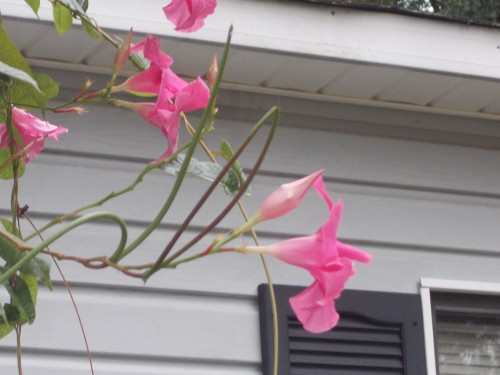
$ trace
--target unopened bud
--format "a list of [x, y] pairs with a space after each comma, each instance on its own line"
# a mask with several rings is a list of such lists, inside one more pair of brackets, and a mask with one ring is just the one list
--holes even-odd
[[212, 59], [211, 64], [206, 74], [207, 79], [207, 83], [210, 89], [212, 89], [215, 84], [216, 81], [218, 76], [218, 71], [217, 54], [215, 53]]
[[114, 75], [118, 75], [129, 58], [132, 35], [132, 29], [130, 29], [125, 38], [120, 44], [116, 53], [114, 62], [113, 73]]
[[54, 109], [53, 112], [56, 113], [69, 113], [74, 112], [80, 115], [81, 115], [88, 111], [83, 107], [78, 106], [76, 107], [64, 108]]

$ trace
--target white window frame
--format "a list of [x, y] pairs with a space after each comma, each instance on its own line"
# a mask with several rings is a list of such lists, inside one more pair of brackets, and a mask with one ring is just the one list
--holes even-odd
[[420, 291], [422, 302], [426, 357], [427, 369], [428, 375], [437, 375], [435, 356], [434, 336], [434, 332], [431, 302], [431, 292], [441, 291], [444, 292], [475, 293], [496, 295], [500, 295], [500, 283], [477, 282], [460, 280], [451, 280], [428, 278], [421, 278], [420, 283]]

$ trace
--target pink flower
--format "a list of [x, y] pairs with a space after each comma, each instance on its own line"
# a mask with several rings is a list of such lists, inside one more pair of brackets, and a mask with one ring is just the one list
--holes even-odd
[[176, 26], [176, 31], [187, 32], [193, 32], [199, 29], [204, 25], [204, 21], [207, 16], [213, 13], [217, 4], [217, 0], [173, 0], [171, 3], [163, 8], [166, 18]]
[[320, 170], [303, 178], [290, 183], [284, 184], [268, 196], [259, 209], [253, 219], [258, 222], [275, 218], [283, 215], [293, 210], [299, 206], [303, 198], [308, 190], [319, 177], [323, 174], [324, 170]]
[[341, 268], [333, 272], [323, 272], [322, 278], [328, 287], [327, 291], [323, 288], [322, 283], [316, 280], [307, 288], [300, 293], [289, 300], [291, 306], [298, 319], [306, 330], [315, 333], [319, 333], [328, 331], [338, 324], [339, 316], [335, 308], [334, 300], [339, 297], [349, 278], [354, 275], [354, 271], [353, 262], [346, 258], [341, 259]]
[[129, 91], [134, 93], [158, 95], [163, 83], [163, 89], [168, 91], [168, 95], [164, 92], [164, 97], [171, 98], [183, 87], [188, 84], [175, 74], [170, 68], [173, 62], [172, 58], [160, 50], [160, 40], [148, 34], [145, 39], [129, 49], [131, 53], [143, 52], [145, 58], [150, 61], [150, 65], [147, 69], [136, 74], [129, 78], [123, 83], [112, 88], [111, 92]]
[[[14, 107], [12, 111], [12, 118], [15, 129], [16, 128], [23, 143], [23, 148], [34, 142], [27, 151], [28, 155], [22, 158], [23, 162], [27, 163], [33, 158], [39, 155], [44, 147], [44, 138], [49, 137], [57, 141], [60, 134], [67, 133], [69, 130], [61, 126], [54, 125], [42, 120], [23, 110]], [[4, 148], [9, 147], [8, 134], [6, 125], [0, 123], [0, 148]], [[16, 149], [20, 150], [21, 148], [18, 144]]]
[[[166, 99], [170, 94], [167, 88], [162, 87], [156, 103], [148, 102], [135, 103], [116, 100], [112, 104], [128, 108], [134, 111], [151, 124], [160, 129], [167, 139], [168, 149], [154, 162], [160, 162], [171, 156], [177, 150], [177, 146], [179, 134], [180, 118], [182, 112], [188, 112], [203, 108], [208, 104], [210, 93], [208, 88], [204, 82], [199, 78], [187, 85], [178, 92], [173, 102]], [[168, 72], [163, 73], [168, 75]]]
[[[207, 106], [210, 96], [210, 90], [199, 76], [197, 79], [181, 89], [177, 94], [173, 103], [166, 99], [170, 95], [169, 88], [164, 88], [160, 89], [160, 94], [156, 103], [152, 110], [148, 113], [147, 121], [158, 127], [167, 138], [168, 148], [156, 161], [158, 162], [164, 160], [172, 155], [177, 150], [177, 146], [179, 134], [180, 118], [182, 112], [188, 112], [203, 108]], [[164, 77], [163, 81], [167, 81]]]
[[371, 256], [351, 246], [337, 240], [337, 230], [342, 212], [342, 202], [334, 203], [326, 191], [320, 171], [310, 183], [325, 202], [329, 209], [329, 217], [314, 235], [289, 239], [270, 246], [258, 247], [246, 247], [242, 251], [249, 251], [267, 253], [285, 262], [308, 270], [315, 279], [312, 285], [296, 296], [290, 299], [291, 306], [295, 313], [306, 329], [312, 332], [324, 332], [334, 327], [338, 321], [338, 314], [335, 309], [333, 300], [339, 297], [347, 281], [354, 273], [353, 261], [358, 261], [366, 263], [370, 262]]

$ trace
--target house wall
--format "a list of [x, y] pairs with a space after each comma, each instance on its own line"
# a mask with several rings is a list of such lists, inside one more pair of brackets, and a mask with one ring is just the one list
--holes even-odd
[[[280, 184], [325, 167], [326, 185], [333, 197], [344, 201], [344, 213], [338, 237], [373, 254], [373, 264], [357, 266], [357, 274], [349, 283], [347, 288], [417, 293], [421, 277], [496, 282], [500, 283], [498, 229], [500, 219], [499, 128], [496, 121], [443, 116], [237, 92], [225, 92], [220, 95], [221, 118], [216, 124], [216, 133], [228, 139], [234, 148], [269, 105], [275, 102], [285, 109], [281, 128], [259, 174], [252, 185], [252, 197], [243, 200], [248, 212], [253, 214], [263, 199]], [[59, 262], [74, 294], [93, 356], [96, 374], [225, 374], [256, 375], [260, 373], [260, 346], [256, 286], [266, 281], [259, 256], [223, 253], [156, 274], [145, 285], [139, 280], [127, 278], [112, 270], [91, 271], [71, 262]], [[51, 117], [52, 122], [65, 124], [71, 130], [56, 143], [48, 141], [46, 151], [28, 165], [28, 172], [21, 180], [20, 204], [28, 204], [31, 217], [39, 227], [52, 217], [97, 199], [132, 182], [144, 165], [164, 151], [165, 143], [157, 130], [144, 123], [132, 113], [107, 107], [91, 107], [85, 117]], [[55, 267], [51, 274], [56, 281], [53, 293], [41, 288], [35, 324], [22, 329], [25, 374], [89, 374], [83, 341], [71, 302]], [[132, 240], [156, 214], [172, 184], [172, 176], [155, 170], [129, 197], [113, 200], [102, 209], [118, 212], [129, 224]], [[124, 262], [147, 263], [159, 254], [207, 184], [190, 176], [160, 229]], [[327, 216], [326, 206], [311, 192], [297, 212], [257, 227], [262, 243], [313, 233]], [[107, 222], [83, 226], [53, 245], [53, 250], [88, 256], [111, 253], [119, 240], [119, 230]], [[312, 280], [306, 272], [268, 258], [274, 283], [306, 285]], [[220, 191], [196, 218], [179, 244], [186, 243], [229, 199]], [[12, 335], [0, 342], [0, 366], [8, 374], [16, 372], [15, 341]], [[250, 168], [266, 135], [262, 132], [250, 146], [241, 161], [245, 168]], [[218, 228], [224, 232], [243, 222], [236, 208]], [[2, 216], [7, 216], [9, 183], [1, 182]], [[217, 149], [217, 134], [208, 135], [207, 143]], [[250, 236], [241, 240], [251, 244]]]

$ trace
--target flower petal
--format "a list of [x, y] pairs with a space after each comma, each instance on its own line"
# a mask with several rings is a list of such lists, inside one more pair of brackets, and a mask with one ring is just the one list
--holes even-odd
[[166, 18], [176, 26], [176, 31], [187, 32], [193, 32], [199, 29], [204, 25], [204, 21], [207, 16], [213, 13], [217, 4], [217, 0], [173, 0], [171, 3], [163, 8]]

